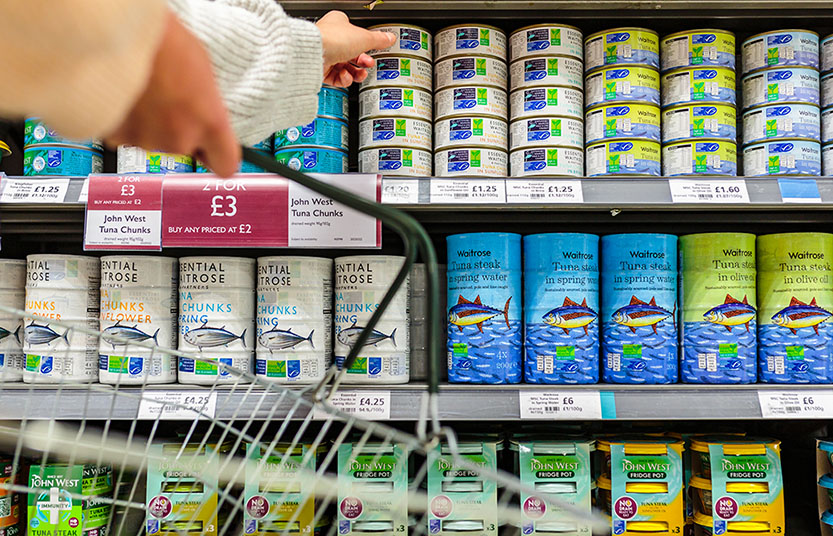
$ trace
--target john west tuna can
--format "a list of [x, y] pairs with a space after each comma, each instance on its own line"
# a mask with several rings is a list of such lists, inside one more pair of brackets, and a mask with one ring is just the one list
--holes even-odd
[[623, 102], [636, 101], [660, 106], [660, 75], [654, 68], [636, 65], [634, 66], [610, 67], [588, 74], [585, 79], [585, 90], [586, 94], [585, 103], [586, 108], [591, 108], [598, 105]]
[[481, 116], [470, 116], [456, 116], [436, 121], [434, 127], [434, 146], [436, 150], [454, 147], [465, 147], [469, 145], [507, 147], [509, 136], [507, 122], [497, 117]]
[[431, 177], [433, 164], [431, 152], [426, 150], [397, 147], [385, 147], [360, 150], [358, 156], [359, 173], [376, 173], [388, 176], [421, 177]]
[[789, 138], [802, 138], [819, 141], [821, 134], [821, 123], [820, 110], [816, 105], [794, 103], [768, 105], [748, 110], [743, 115], [743, 145], [776, 139]]
[[520, 382], [522, 378], [522, 330], [521, 235], [506, 233], [478, 233], [447, 236], [448, 258], [448, 378], [451, 383], [503, 384]]
[[601, 297], [603, 381], [609, 383], [663, 384], [676, 382], [678, 377], [677, 336], [677, 237], [672, 235], [654, 234], [620, 234], [604, 236], [601, 240]]
[[[99, 324], [99, 295], [100, 279], [99, 262], [97, 258], [73, 255], [29, 255], [27, 262], [25, 311], [41, 318], [26, 318], [23, 333], [23, 350], [26, 359], [23, 380], [28, 383], [51, 383], [96, 381], [97, 376], [98, 337], [71, 329], [74, 324], [97, 332]], [[70, 327], [61, 327], [51, 324], [50, 320], [62, 321]]]
[[435, 151], [434, 160], [434, 172], [437, 177], [506, 177], [508, 173], [508, 154], [504, 151], [485, 146], [479, 147], [468, 147], [454, 147]]
[[[360, 335], [404, 264], [405, 257], [376, 255], [341, 257], [335, 259], [335, 273], [334, 352], [336, 364], [342, 369], [346, 357], [357, 342]], [[397, 293], [344, 377], [344, 383], [364, 383], [393, 384], [407, 383], [409, 379], [410, 329], [409, 292], [409, 281], [407, 278]]]
[[542, 117], [523, 119], [510, 124], [510, 150], [539, 146], [557, 146], [583, 148], [584, 144], [584, 126], [580, 120], [567, 117]]
[[754, 383], [757, 378], [756, 268], [755, 235], [740, 233], [705, 233], [682, 236], [679, 240], [680, 256], [680, 278], [682, 313], [682, 324], [681, 380], [686, 383]]
[[820, 63], [819, 37], [817, 33], [805, 30], [779, 30], [755, 35], [743, 42], [742, 49], [743, 73], [746, 74], [753, 71], [769, 67], [798, 66], [810, 67], [818, 71]]
[[536, 87], [518, 90], [511, 93], [509, 98], [510, 104], [510, 121], [531, 117], [551, 116], [583, 118], [583, 92], [575, 88], [549, 86], [551, 87]]
[[[99, 346], [99, 382], [109, 384], [141, 384], [174, 383], [177, 379], [177, 358], [169, 353], [158, 352], [158, 347], [174, 351], [177, 346], [177, 312], [178, 260], [174, 258], [143, 256], [106, 256], [101, 258], [100, 319], [101, 338]], [[150, 344], [152, 348], [137, 345], [132, 343]]]
[[769, 69], [747, 75], [743, 79], [742, 83], [743, 91], [743, 108], [747, 109], [766, 104], [797, 103], [812, 104], [818, 106], [820, 102], [820, 87], [819, 74], [816, 69], [802, 67]]
[[570, 233], [532, 235], [524, 237], [524, 279], [525, 341], [524, 378], [526, 383], [569, 384], [597, 383], [599, 378], [599, 239], [597, 235]]
[[320, 380], [332, 361], [332, 334], [333, 260], [324, 258], [279, 256], [258, 258], [257, 293], [256, 299], [257, 347], [255, 366], [255, 374], [260, 378], [281, 383], [308, 383]]
[[433, 98], [431, 92], [416, 88], [398, 87], [385, 87], [365, 90], [359, 93], [359, 119], [363, 120], [372, 117], [406, 117], [431, 121], [433, 117]]
[[733, 177], [737, 175], [737, 146], [735, 142], [723, 140], [702, 139], [677, 142], [662, 146], [662, 155], [663, 175], [667, 177], [676, 176], [729, 176]]
[[636, 102], [627, 102], [619, 104], [599, 106], [588, 111], [585, 118], [586, 140], [588, 144], [608, 139], [637, 138], [660, 142], [660, 110], [658, 106]]
[[747, 177], [764, 176], [821, 176], [821, 147], [819, 142], [796, 139], [784, 139], [776, 141], [758, 143], [749, 145], [743, 149], [743, 160], [744, 172]]
[[635, 139], [623, 140], [605, 141], [588, 145], [586, 149], [586, 173], [588, 177], [624, 175], [631, 176], [659, 176], [661, 172], [661, 161], [660, 144], [654, 141]]
[[660, 43], [661, 55], [661, 71], [665, 72], [679, 68], [700, 66], [723, 67], [734, 69], [736, 64], [735, 51], [736, 42], [734, 34], [726, 30], [710, 29], [701, 29], [675, 33], [662, 38]]
[[833, 383], [833, 328], [829, 322], [833, 309], [833, 287], [831, 277], [831, 256], [833, 252], [833, 235], [825, 233], [787, 233], [758, 236], [757, 243], [759, 314], [758, 349], [759, 380], [768, 383]]
[[348, 147], [348, 130], [347, 123], [338, 119], [322, 117], [318, 117], [306, 125], [281, 130], [275, 133], [274, 146], [276, 150], [286, 147], [297, 146], [326, 146], [346, 151]]
[[432, 140], [432, 128], [430, 122], [412, 118], [402, 117], [381, 117], [363, 120], [359, 122], [359, 146], [363, 149], [376, 147], [405, 146], [430, 151], [433, 145]]
[[139, 147], [122, 145], [117, 148], [117, 173], [121, 174], [170, 173], [189, 173], [194, 171], [194, 160], [192, 156], [148, 151]]
[[583, 177], [584, 165], [584, 154], [581, 148], [570, 147], [537, 146], [514, 151], [510, 153], [510, 177]]
[[587, 37], [585, 41], [585, 68], [588, 72], [605, 66], [627, 64], [639, 64], [648, 66], [656, 70], [660, 68], [659, 45], [658, 33], [644, 28], [617, 28], [593, 34]]
[[471, 24], [460, 24], [442, 29], [435, 35], [435, 63], [448, 57], [460, 55], [470, 55], [489, 56], [504, 60], [507, 56], [507, 39], [505, 33], [497, 27], [476, 23]]
[[179, 351], [201, 356], [199, 360], [188, 357], [179, 357], [178, 383], [206, 385], [240, 382], [240, 377], [228, 369], [232, 368], [245, 373], [251, 373], [255, 339], [254, 326], [255, 262], [253, 258], [221, 257], [184, 257], [179, 260]]
[[703, 138], [720, 139], [735, 142], [737, 141], [737, 115], [735, 107], [727, 104], [709, 103], [702, 104], [690, 104], [671, 107], [662, 111], [662, 125], [663, 143], [666, 144], [691, 138]]
[[662, 94], [662, 106], [666, 107], [684, 104], [702, 102], [716, 102], [734, 105], [736, 101], [736, 79], [734, 70], [720, 67], [692, 67], [672, 71], [663, 75], [661, 80]]
[[[0, 381], [17, 381], [22, 378], [25, 365], [22, 343], [24, 335], [24, 323], [20, 318], [12, 314], [0, 312], [0, 367]], [[26, 261], [3, 259], [0, 263], [0, 302], [7, 307], [23, 310], [25, 306]]]
[[578, 28], [572, 26], [557, 24], [540, 24], [521, 28], [512, 33], [509, 39], [509, 61], [512, 62], [529, 57], [548, 55], [569, 56], [581, 60], [584, 56], [582, 33]]

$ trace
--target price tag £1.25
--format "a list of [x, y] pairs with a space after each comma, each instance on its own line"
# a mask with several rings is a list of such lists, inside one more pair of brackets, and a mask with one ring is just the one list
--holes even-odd
[[430, 203], [465, 204], [481, 204], [493, 203], [502, 204], [506, 202], [506, 189], [504, 180], [478, 179], [430, 179]]
[[524, 390], [519, 390], [520, 419], [557, 420], [591, 420], [602, 419], [602, 411], [601, 396], [599, 391], [571, 391], [559, 392]]
[[672, 178], [668, 181], [673, 203], [750, 203], [749, 196], [745, 180], [716, 180], [682, 179]]
[[188, 391], [176, 392], [146, 390], [140, 402], [137, 419], [153, 420], [157, 419], [166, 420], [180, 420], [211, 419], [215, 417], [217, 398], [217, 392]]
[[508, 203], [570, 203], [581, 204], [583, 200], [583, 193], [581, 181], [575, 180], [554, 180], [542, 179], [538, 180], [524, 179], [512, 179], [506, 181], [506, 197]]
[[[361, 390], [359, 391], [338, 391], [329, 402], [334, 407], [345, 413], [367, 420], [390, 420], [391, 395], [389, 390]], [[316, 406], [312, 417], [317, 420], [325, 420], [331, 416], [328, 412]]]

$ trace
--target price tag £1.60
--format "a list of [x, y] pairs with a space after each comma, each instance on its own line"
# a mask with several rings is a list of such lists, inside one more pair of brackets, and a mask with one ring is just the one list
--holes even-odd
[[673, 203], [746, 203], [750, 202], [745, 180], [712, 180], [684, 179], [670, 178], [669, 187]]
[[602, 419], [601, 393], [597, 391], [572, 391], [558, 392], [519, 390], [520, 419], [588, 420]]
[[[382, 390], [364, 390], [360, 391], [338, 391], [329, 402], [334, 407], [345, 413], [367, 420], [386, 420], [390, 419], [391, 396], [390, 391]], [[317, 420], [325, 420], [331, 417], [327, 411], [316, 406], [312, 417]]]

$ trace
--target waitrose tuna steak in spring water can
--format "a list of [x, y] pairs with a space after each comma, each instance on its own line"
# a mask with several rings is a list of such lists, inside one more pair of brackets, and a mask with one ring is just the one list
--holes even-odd
[[525, 347], [524, 374], [526, 383], [569, 384], [597, 383], [599, 378], [599, 267], [598, 263], [599, 239], [596, 235], [571, 233], [529, 235], [524, 238], [524, 267]]
[[759, 379], [767, 383], [833, 383], [833, 327], [829, 321], [833, 310], [833, 280], [831, 276], [831, 257], [833, 253], [833, 234], [821, 233], [786, 233], [759, 236], [757, 240], [759, 317], [758, 346]]
[[602, 332], [603, 382], [610, 383], [664, 384], [676, 382], [678, 377], [677, 338], [677, 236], [662, 234], [619, 234], [601, 237], [602, 270], [601, 275], [602, 306], [601, 311]]
[[509, 233], [476, 233], [447, 236], [448, 262], [448, 376], [451, 383], [480, 383], [490, 384], [519, 383], [522, 378], [521, 236]]

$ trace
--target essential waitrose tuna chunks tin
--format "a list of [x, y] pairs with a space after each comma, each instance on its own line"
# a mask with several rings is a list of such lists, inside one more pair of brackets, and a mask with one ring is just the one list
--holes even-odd
[[664, 72], [679, 68], [687, 67], [704, 66], [735, 68], [735, 35], [731, 32], [725, 30], [709, 29], [693, 30], [675, 33], [662, 38], [660, 43], [661, 57], [661, 71]]
[[660, 66], [658, 33], [644, 28], [617, 28], [590, 35], [585, 41], [585, 71], [591, 71], [605, 66], [625, 64], [640, 64], [658, 70]]
[[507, 121], [498, 118], [485, 116], [480, 117], [466, 116], [458, 116], [436, 121], [434, 127], [434, 148], [438, 150], [453, 147], [463, 147], [472, 145], [497, 147], [502, 148], [507, 147], [509, 137]]
[[316, 172], [321, 173], [346, 173], [348, 169], [348, 157], [347, 152], [327, 147], [291, 147], [275, 151], [275, 157], [277, 161], [295, 170], [299, 170], [308, 173]]
[[641, 175], [660, 176], [661, 172], [661, 160], [660, 143], [646, 140], [633, 139], [629, 140], [606, 141], [588, 145], [586, 149], [586, 173], [588, 177], [618, 175], [637, 176]]
[[823, 146], [822, 151], [823, 168], [823, 172], [824, 176], [829, 176], [833, 175], [833, 144], [828, 144]]
[[583, 177], [584, 165], [584, 152], [580, 149], [568, 147], [561, 147], [546, 146], [521, 149], [510, 153], [510, 177]]
[[448, 236], [448, 367], [449, 383], [485, 383], [489, 384], [518, 383], [522, 380], [522, 290], [521, 235], [507, 233], [473, 233]]
[[103, 154], [99, 151], [76, 146], [62, 145], [35, 145], [24, 149], [23, 166], [25, 176], [86, 176], [90, 174], [101, 173], [103, 169]]
[[433, 98], [431, 92], [416, 88], [396, 87], [384, 87], [364, 90], [359, 93], [359, 119], [363, 120], [372, 117], [407, 117], [431, 121], [433, 117]]
[[487, 56], [467, 55], [469, 56], [457, 56], [443, 60], [435, 64], [434, 69], [435, 80], [434, 91], [461, 85], [480, 85], [493, 86], [503, 89], [507, 88], [508, 70], [505, 61]]
[[736, 82], [734, 70], [720, 67], [695, 67], [676, 70], [664, 74], [661, 81], [662, 93], [662, 106], [666, 107], [684, 104], [702, 102], [718, 102], [734, 105], [736, 101]]
[[571, 117], [583, 119], [583, 109], [584, 97], [582, 91], [574, 88], [560, 87], [536, 87], [514, 91], [510, 95], [510, 120], [514, 121], [522, 118], [548, 116]]
[[733, 177], [737, 175], [737, 143], [724, 140], [701, 139], [678, 142], [662, 146], [662, 155], [663, 175], [667, 177], [676, 176], [685, 176], [704, 175]]
[[432, 138], [433, 134], [431, 123], [423, 120], [404, 117], [382, 117], [359, 121], [359, 149], [388, 146], [403, 146], [431, 150], [433, 146]]
[[542, 146], [555, 146], [584, 148], [584, 130], [582, 121], [573, 118], [563, 117], [542, 117], [525, 119], [511, 123], [510, 128], [510, 150]]
[[757, 241], [759, 325], [758, 334], [759, 380], [766, 383], [833, 383], [833, 326], [829, 321], [833, 307], [833, 290], [830, 259], [833, 254], [833, 235], [825, 233], [786, 233], [758, 236]]
[[585, 80], [585, 108], [591, 108], [598, 105], [622, 102], [642, 102], [648, 104], [660, 105], [660, 75], [655, 69], [641, 66], [624, 66], [607, 68], [589, 74]]
[[336, 119], [318, 117], [308, 124], [281, 130], [275, 133], [274, 142], [275, 150], [291, 146], [323, 146], [348, 151], [348, 127], [346, 122]]
[[583, 88], [583, 72], [581, 60], [570, 57], [548, 56], [523, 59], [512, 63], [509, 68], [510, 76], [510, 91], [531, 87], [542, 86], [560, 86], [573, 87], [579, 89]]
[[194, 171], [194, 159], [190, 156], [148, 151], [134, 146], [120, 145], [117, 150], [117, 174], [148, 173], [189, 173]]
[[795, 67], [797, 68], [778, 68], [770, 70], [766, 70], [748, 75], [743, 78], [743, 106], [744, 110], [765, 104], [795, 102], [799, 103], [820, 105], [819, 72], [811, 68]]
[[469, 55], [474, 54], [484, 56], [491, 56], [505, 61], [507, 57], [507, 41], [506, 34], [500, 29], [496, 27], [477, 23], [471, 24], [462, 24], [448, 27], [441, 30], [435, 35], [435, 63], [448, 57], [462, 55]]
[[392, 23], [373, 25], [367, 29], [372, 30], [390, 32], [396, 36], [396, 40], [393, 45], [385, 49], [374, 50], [370, 52], [371, 55], [378, 56], [389, 54], [415, 56], [432, 62], [433, 42], [431, 34], [425, 29], [421, 27], [408, 24]]
[[620, 234], [604, 236], [601, 240], [601, 314], [602, 330], [601, 353], [603, 361], [603, 381], [607, 383], [630, 383], [653, 384], [676, 383], [678, 376], [677, 341], [677, 237], [672, 235], [654, 234]]
[[348, 121], [349, 115], [349, 102], [348, 93], [346, 89], [323, 85], [319, 93], [319, 102], [317, 115], [321, 116], [337, 118], [343, 121]]
[[376, 63], [374, 67], [367, 69], [368, 75], [361, 85], [362, 91], [369, 88], [394, 86], [397, 87], [413, 87], [431, 91], [433, 83], [433, 71], [431, 63], [422, 59], [410, 57], [380, 57], [375, 59]]
[[432, 173], [432, 152], [418, 149], [411, 149], [403, 147], [385, 147], [359, 150], [359, 173], [378, 173], [386, 176], [423, 177], [430, 177]]
[[819, 108], [815, 105], [792, 103], [794, 104], [782, 104], [768, 105], [746, 111], [743, 115], [743, 145], [775, 139], [788, 138], [801, 138], [819, 141], [821, 132], [821, 121]]
[[434, 173], [438, 177], [506, 177], [508, 173], [508, 156], [506, 151], [485, 147], [457, 147], [434, 151]]
[[435, 93], [434, 105], [435, 119], [439, 120], [450, 116], [463, 114], [470, 115], [489, 115], [504, 118], [508, 117], [508, 107], [507, 94], [504, 90], [487, 86], [466, 86], [443, 89]]
[[752, 144], [743, 149], [743, 163], [744, 173], [746, 177], [765, 176], [821, 176], [821, 147], [819, 142], [794, 139], [785, 139], [777, 141]]
[[103, 144], [100, 139], [78, 140], [73, 140], [62, 136], [54, 130], [49, 127], [39, 118], [26, 118], [24, 124], [24, 149], [30, 146], [37, 145], [66, 145], [83, 147], [101, 152], [103, 149]]
[[539, 24], [518, 29], [509, 36], [509, 61], [513, 62], [520, 59], [544, 55], [550, 55], [569, 56], [582, 60], [584, 54], [582, 32], [576, 27], [558, 24]]
[[818, 70], [820, 65], [819, 35], [814, 32], [803, 30], [779, 30], [756, 35], [743, 42], [742, 47], [743, 74], [769, 67], [798, 66], [810, 67]]
[[721, 139], [735, 142], [737, 138], [737, 120], [735, 107], [725, 104], [705, 103], [684, 105], [667, 108], [662, 111], [662, 142], [665, 144], [690, 138], [704, 138]]
[[[0, 311], [0, 382], [17, 381], [22, 378], [25, 367], [25, 362], [22, 347], [25, 325], [17, 316]], [[26, 260], [1, 259], [0, 264], [0, 303], [19, 310], [23, 310], [25, 306]]]
[[586, 140], [588, 144], [608, 139], [633, 138], [642, 138], [655, 141], [660, 141], [660, 110], [658, 106], [634, 102], [611, 105], [603, 105], [587, 111], [585, 119]]

